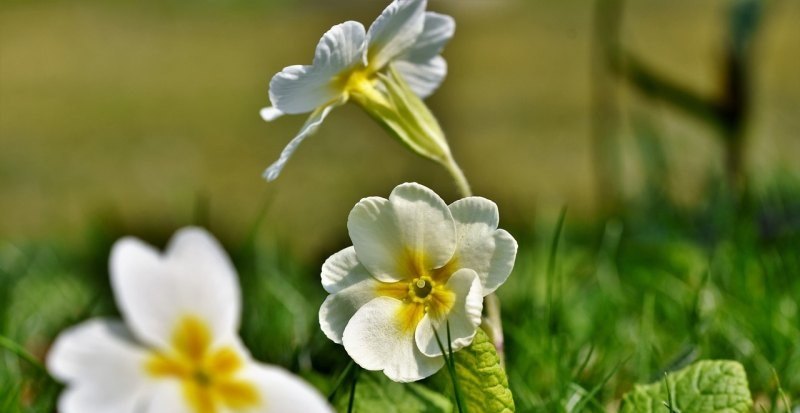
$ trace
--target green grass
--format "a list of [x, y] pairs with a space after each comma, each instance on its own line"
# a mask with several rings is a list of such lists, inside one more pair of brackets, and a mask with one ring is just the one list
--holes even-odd
[[[630, 206], [629, 212], [604, 221], [579, 222], [566, 213], [561, 232], [553, 219], [534, 219], [531, 227], [511, 229], [521, 244], [515, 271], [500, 291], [506, 335], [509, 380], [519, 412], [614, 411], [622, 394], [635, 383], [662, 380], [664, 374], [698, 359], [728, 358], [740, 361], [746, 368], [759, 411], [783, 412], [782, 396], [796, 403], [800, 388], [800, 322], [797, 299], [800, 295], [800, 192], [796, 183], [784, 182], [735, 208], [725, 196], [714, 196], [703, 209], [683, 210], [651, 194]], [[4, 244], [0, 247], [0, 334], [5, 342], [0, 354], [0, 410], [4, 412], [52, 412], [59, 386], [48, 378], [39, 364], [57, 332], [90, 316], [116, 314], [105, 267], [111, 242], [123, 234], [134, 234], [162, 246], [174, 228], [138, 228], [104, 223], [87, 229], [81, 245], [52, 243]], [[325, 295], [318, 281], [319, 259], [301, 262], [280, 242], [264, 243], [251, 236], [242, 240], [223, 240], [239, 271], [244, 295], [242, 337], [256, 358], [300, 373], [327, 394], [349, 362], [343, 349], [327, 340], [317, 327], [317, 310]], [[449, 383], [440, 377], [427, 383], [446, 392]]]
[[[538, 250], [518, 266], [502, 293], [509, 343], [510, 382], [522, 411], [559, 411], [574, 395], [592, 391], [600, 383], [595, 404], [586, 405], [588, 411], [603, 411], [635, 382], [660, 381], [664, 372], [677, 369], [697, 359], [729, 358], [743, 362], [748, 373], [751, 390], [762, 405], [779, 397], [775, 372], [786, 392], [800, 395], [800, 319], [797, 308], [800, 291], [800, 258], [797, 216], [798, 201], [795, 196], [790, 203], [762, 204], [748, 212], [724, 221], [724, 206], [716, 204], [703, 211], [688, 213], [664, 208], [648, 209], [613, 220], [584, 226], [567, 224], [554, 275], [548, 277], [546, 259], [551, 243], [545, 228], [537, 236], [520, 241], [527, 245], [525, 257]], [[546, 298], [547, 280], [552, 280], [553, 299]]]

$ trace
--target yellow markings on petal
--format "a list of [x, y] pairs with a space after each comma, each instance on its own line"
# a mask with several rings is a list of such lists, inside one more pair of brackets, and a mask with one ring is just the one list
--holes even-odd
[[173, 333], [172, 344], [177, 351], [192, 361], [200, 361], [206, 352], [211, 342], [211, 333], [208, 327], [202, 321], [195, 317], [190, 316], [182, 319]]
[[456, 255], [446, 264], [442, 267], [435, 269], [431, 271], [431, 276], [433, 280], [439, 283], [446, 283], [449, 279], [455, 272], [461, 268], [459, 262], [458, 256]]
[[193, 371], [191, 363], [188, 363], [180, 359], [167, 357], [160, 354], [153, 354], [146, 362], [146, 366], [145, 367], [148, 374], [156, 378], [175, 377], [184, 379], [190, 377]]
[[377, 79], [377, 75], [375, 71], [362, 65], [358, 65], [348, 69], [333, 78], [329, 86], [337, 93], [343, 93], [354, 98], [354, 100], [362, 106], [376, 104], [388, 107], [389, 103], [383, 93], [376, 88]]
[[409, 279], [430, 275], [427, 267], [427, 260], [424, 252], [416, 250], [406, 249], [403, 253], [403, 255], [399, 261], [398, 273]]
[[216, 390], [223, 404], [228, 407], [234, 409], [243, 409], [258, 404], [259, 400], [258, 392], [250, 382], [230, 380], [218, 383]]
[[406, 334], [413, 334], [419, 323], [426, 314], [434, 321], [444, 321], [455, 305], [456, 293], [447, 288], [447, 283], [452, 275], [459, 269], [459, 262], [458, 257], [453, 257], [447, 264], [440, 268], [430, 269], [430, 264], [423, 250], [405, 249], [400, 254], [397, 264], [396, 271], [404, 280], [390, 283], [378, 282], [375, 291], [375, 295], [394, 298], [402, 302], [395, 315], [395, 320], [399, 329]]
[[145, 364], [145, 371], [154, 378], [165, 379], [169, 378], [181, 380], [184, 396], [195, 413], [217, 413], [223, 406], [234, 409], [242, 409], [256, 406], [261, 402], [256, 388], [252, 383], [236, 378], [246, 362], [234, 347], [211, 348], [212, 340], [211, 331], [201, 319], [189, 315], [180, 320], [174, 331], [172, 342], [173, 347], [170, 352], [155, 353], [148, 358]]
[[183, 386], [185, 396], [196, 413], [214, 413], [220, 410], [220, 404], [231, 409], [245, 409], [259, 404], [259, 396], [257, 391], [253, 385], [248, 382], [231, 380], [214, 383], [213, 389], [209, 387], [193, 381], [185, 382]]
[[399, 300], [404, 300], [407, 296], [409, 291], [407, 282], [396, 282], [392, 283], [379, 283], [376, 288], [376, 292], [377, 296], [386, 296], [398, 299]]
[[381, 283], [377, 288], [377, 293], [381, 296], [388, 296], [403, 301], [396, 314], [396, 320], [402, 332], [412, 334], [423, 317], [427, 314], [434, 320], [444, 320], [455, 304], [456, 296], [454, 292], [446, 288], [446, 285], [433, 281], [430, 277], [424, 276], [407, 281], [392, 283]]
[[401, 305], [396, 315], [398, 324], [402, 332], [409, 334], [413, 334], [419, 322], [425, 314], [425, 305], [421, 303], [412, 301], [413, 302], [408, 302]]
[[344, 90], [351, 92], [359, 92], [369, 88], [372, 88], [374, 80], [369, 73], [362, 69], [355, 69], [347, 73], [346, 78], [344, 85]]
[[211, 354], [208, 358], [207, 369], [218, 375], [227, 376], [231, 375], [241, 368], [243, 365], [243, 361], [233, 349], [225, 347]]
[[454, 257], [443, 267], [430, 270], [426, 268], [428, 264], [424, 252], [415, 250], [406, 249], [398, 261], [398, 274], [402, 274], [405, 280], [391, 283], [379, 282], [375, 292], [377, 296], [385, 296], [401, 300], [402, 304], [397, 311], [396, 320], [401, 330], [406, 333], [413, 333], [421, 319], [427, 314], [433, 319], [439, 321], [444, 320], [453, 308], [456, 300], [456, 294], [447, 288], [446, 284], [449, 279], [459, 268], [458, 258]]
[[427, 312], [434, 320], [443, 320], [453, 307], [456, 299], [455, 292], [445, 289], [444, 286], [436, 286], [430, 296], [430, 300], [428, 301]]
[[[405, 300], [398, 310], [396, 315], [396, 319], [400, 328], [403, 332], [411, 334], [415, 331], [418, 324], [426, 313], [434, 320], [443, 320], [449, 313], [453, 307], [456, 299], [455, 293], [440, 285], [438, 286], [433, 286], [429, 294], [423, 298], [416, 297]], [[416, 283], [413, 283], [411, 288], [419, 288]]]
[[194, 381], [185, 381], [183, 384], [184, 395], [196, 413], [217, 413], [217, 404], [213, 393], [209, 391], [207, 386]]

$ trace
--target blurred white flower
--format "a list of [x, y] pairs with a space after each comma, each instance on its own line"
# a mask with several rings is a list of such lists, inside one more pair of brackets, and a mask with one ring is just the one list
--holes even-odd
[[254, 361], [237, 335], [240, 318], [241, 300], [236, 273], [225, 252], [213, 237], [202, 229], [188, 228], [176, 232], [164, 255], [137, 239], [124, 237], [113, 246], [110, 262], [112, 287], [125, 323], [104, 319], [93, 319], [65, 331], [58, 337], [47, 358], [47, 366], [52, 375], [68, 385], [58, 401], [60, 413], [113, 413], [325, 412], [332, 411], [314, 388], [283, 369]]
[[455, 23], [451, 17], [432, 12], [425, 12], [427, 0], [394, 0], [366, 31], [361, 23], [350, 21], [335, 26], [325, 33], [317, 45], [312, 65], [296, 65], [287, 67], [273, 77], [270, 83], [269, 96], [273, 106], [262, 109], [261, 117], [269, 122], [284, 114], [312, 113], [298, 134], [285, 148], [278, 159], [264, 173], [265, 179], [274, 180], [299, 144], [317, 129], [332, 109], [352, 99], [403, 143], [419, 154], [441, 162], [451, 155], [438, 124], [420, 99], [426, 97], [438, 88], [447, 73], [447, 65], [440, 53], [455, 31]]
[[341, 343], [356, 363], [369, 370], [382, 370], [392, 380], [404, 382], [422, 379], [436, 372], [443, 364], [442, 353], [433, 334], [435, 328], [446, 349], [448, 322], [454, 351], [470, 344], [481, 321], [482, 299], [505, 282], [513, 267], [517, 249], [516, 241], [505, 231], [498, 228], [498, 211], [494, 202], [478, 197], [468, 197], [455, 202], [448, 207], [441, 198], [430, 189], [415, 183], [406, 183], [395, 188], [387, 199], [376, 197], [362, 199], [352, 210], [348, 219], [348, 227], [353, 246], [336, 253], [324, 263], [321, 274], [323, 287], [330, 293], [320, 309], [319, 317], [322, 330], [334, 342]]

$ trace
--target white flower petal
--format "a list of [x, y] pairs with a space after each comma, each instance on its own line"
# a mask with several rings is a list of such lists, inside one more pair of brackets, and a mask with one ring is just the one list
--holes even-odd
[[425, 14], [426, 0], [395, 0], [386, 8], [370, 27], [367, 33], [367, 47], [364, 63], [375, 70], [379, 70], [394, 58], [408, 51], [422, 32], [425, 21]]
[[343, 95], [343, 89], [337, 81], [337, 75], [349, 67], [360, 62], [365, 43], [364, 27], [359, 23], [350, 21], [332, 27], [320, 40], [316, 49], [313, 65], [296, 65], [287, 67], [275, 75], [270, 82], [269, 95], [274, 108], [283, 113], [290, 114], [307, 113], [329, 103]]
[[367, 275], [351, 285], [339, 291], [328, 296], [320, 308], [319, 313], [319, 322], [322, 330], [328, 338], [337, 343], [341, 344], [343, 331], [351, 318], [357, 311], [360, 308], [373, 299], [377, 297], [377, 290], [380, 283], [376, 280], [367, 274]]
[[431, 190], [417, 183], [406, 183], [397, 186], [389, 196], [388, 200], [378, 197], [364, 198], [353, 208], [347, 220], [347, 227], [359, 260], [376, 279], [385, 282], [399, 281], [419, 274], [410, 273], [416, 268], [410, 268], [410, 263], [421, 266], [425, 269], [439, 268], [448, 262], [455, 251], [455, 226], [451, 213], [442, 199]]
[[102, 319], [92, 319], [61, 333], [47, 356], [47, 369], [56, 378], [67, 383], [69, 387], [59, 398], [59, 411], [63, 413], [104, 413], [109, 412], [134, 413], [142, 403], [146, 402], [146, 389], [147, 385], [144, 366], [146, 361], [147, 353], [135, 345], [129, 333], [121, 323]]
[[286, 163], [297, 148], [306, 138], [316, 132], [319, 127], [332, 109], [342, 104], [347, 100], [343, 97], [323, 107], [317, 109], [312, 113], [303, 126], [300, 131], [287, 145], [282, 151], [278, 159], [265, 170], [263, 177], [269, 181], [275, 180], [280, 174]]
[[447, 74], [447, 63], [441, 56], [437, 56], [423, 63], [414, 63], [403, 60], [398, 60], [393, 62], [393, 66], [406, 82], [412, 91], [421, 98], [426, 98], [432, 94], [440, 86]]
[[434, 325], [445, 351], [449, 350], [447, 346], [447, 329], [449, 321], [451, 345], [454, 352], [471, 344], [477, 329], [481, 322], [481, 316], [483, 301], [481, 282], [474, 270], [464, 268], [455, 272], [447, 282], [447, 289], [455, 293], [456, 300], [446, 320], [432, 320], [428, 313], [424, 316], [417, 327], [415, 334], [415, 340], [423, 354], [432, 357], [438, 356], [442, 354], [433, 332]]
[[259, 113], [263, 120], [269, 122], [274, 120], [284, 115], [284, 113], [272, 106], [266, 107], [261, 109]]
[[447, 62], [439, 55], [448, 41], [452, 38], [455, 31], [455, 23], [453, 17], [432, 12], [426, 12], [423, 31], [409, 50], [395, 60], [393, 65], [407, 83], [414, 93], [423, 98], [428, 97], [440, 86], [447, 74]]
[[461, 231], [468, 230], [470, 225], [479, 225], [481, 230], [496, 230], [499, 224], [499, 213], [497, 205], [492, 201], [483, 197], [471, 196], [472, 197], [463, 198], [452, 203], [449, 207], [457, 223], [464, 227], [459, 229], [459, 238], [463, 238], [466, 234]]
[[479, 197], [468, 197], [455, 202], [449, 206], [455, 220], [458, 236], [458, 246], [456, 257], [459, 268], [470, 268], [476, 271], [481, 279], [485, 295], [492, 293], [507, 279], [514, 265], [517, 249], [517, 244], [513, 237], [505, 231], [497, 229], [499, 218], [498, 210], [495, 203], [487, 199]]
[[419, 351], [412, 333], [403, 331], [397, 316], [402, 301], [387, 297], [379, 297], [362, 306], [351, 319], [344, 331], [343, 342], [345, 349], [353, 360], [363, 368], [370, 370], [382, 370], [391, 379], [398, 382], [406, 382], [415, 381], [430, 376], [441, 368], [444, 362], [442, 357], [427, 357]]
[[455, 30], [455, 22], [453, 17], [433, 12], [426, 12], [425, 17], [423, 31], [417, 38], [411, 48], [399, 58], [414, 63], [424, 63], [440, 55], [446, 44], [453, 37]]
[[179, 380], [160, 380], [157, 385], [153, 387], [153, 396], [149, 406], [145, 412], [150, 413], [196, 413], [195, 409], [190, 405]]
[[405, 278], [402, 267], [404, 246], [400, 234], [398, 223], [388, 200], [380, 197], [367, 197], [358, 202], [351, 211], [348, 217], [347, 227], [359, 261], [369, 272], [372, 276], [383, 282], [390, 282], [399, 281]]
[[333, 71], [314, 66], [293, 65], [285, 68], [274, 76], [270, 82], [269, 95], [273, 107], [285, 114], [298, 114], [310, 112], [320, 107], [342, 95], [342, 91], [334, 86]]
[[364, 27], [361, 23], [353, 21], [348, 21], [334, 26], [326, 32], [320, 40], [316, 48], [313, 66], [323, 68], [334, 76], [343, 70], [361, 62], [365, 46], [365, 31]]
[[[447, 263], [452, 257], [456, 248], [455, 227], [451, 212], [443, 200], [434, 192], [425, 186], [415, 183], [405, 183], [396, 187], [389, 196], [389, 202], [395, 215], [403, 244], [407, 251], [422, 254], [422, 264], [425, 269], [439, 268]], [[356, 249], [361, 259], [360, 252], [357, 245]]]
[[[237, 273], [227, 253], [217, 240], [204, 229], [197, 227], [186, 227], [177, 231], [170, 240], [165, 252], [165, 257], [169, 264], [174, 267], [176, 272], [191, 274], [191, 282], [198, 285], [193, 295], [193, 300], [209, 300], [201, 309], [207, 312], [208, 318], [217, 320], [215, 331], [223, 334], [217, 334], [235, 336], [239, 326], [241, 309], [241, 295]], [[202, 288], [198, 284], [203, 284]]]
[[158, 348], [170, 348], [176, 326], [185, 318], [192, 317], [204, 322], [215, 342], [227, 340], [235, 336], [238, 329], [240, 306], [240, 293], [235, 272], [225, 252], [215, 239], [204, 230], [197, 228], [186, 228], [176, 233], [170, 243], [166, 253], [162, 256], [150, 246], [135, 238], [123, 238], [114, 245], [111, 256], [111, 278], [117, 304], [131, 330], [138, 339]]
[[352, 210], [348, 218], [348, 230], [359, 260], [372, 276], [383, 282], [392, 282], [416, 276], [409, 264], [419, 265], [424, 269], [438, 268], [446, 264], [455, 253], [455, 228], [451, 213], [442, 199], [427, 187], [414, 183], [407, 183], [397, 186], [392, 192], [388, 200], [378, 197], [363, 198]]
[[281, 368], [252, 362], [239, 377], [254, 384], [258, 389], [263, 401], [262, 405], [246, 412], [259, 413], [328, 413], [333, 411], [319, 391], [295, 375]]
[[321, 276], [323, 288], [329, 293], [335, 293], [342, 290], [367, 278], [372, 278], [367, 270], [358, 260], [354, 247], [350, 246], [332, 255], [324, 262], [321, 272]]
[[513, 269], [515, 261], [518, 245], [515, 239], [505, 230], [500, 229], [494, 232], [495, 251], [492, 257], [489, 271], [485, 280], [483, 280], [484, 286], [484, 296], [494, 292], [497, 288], [505, 282]]
[[[128, 390], [117, 391], [115, 396], [105, 392], [101, 388], [91, 385], [89, 386], [75, 386], [64, 389], [59, 397], [57, 405], [59, 413], [106, 413], [110, 412], [127, 413], [140, 413], [144, 407], [148, 404], [148, 398], [149, 394], [134, 393], [136, 397], [131, 397], [126, 394]], [[126, 398], [116, 398], [121, 394], [125, 394]]]
[[364, 266], [360, 264], [357, 258], [354, 247], [351, 246], [340, 251], [328, 258], [322, 266], [322, 285], [330, 294], [319, 309], [319, 322], [322, 330], [328, 338], [337, 343], [341, 343], [341, 339], [345, 326], [355, 312], [362, 306], [377, 296], [376, 291], [380, 283], [371, 276]]

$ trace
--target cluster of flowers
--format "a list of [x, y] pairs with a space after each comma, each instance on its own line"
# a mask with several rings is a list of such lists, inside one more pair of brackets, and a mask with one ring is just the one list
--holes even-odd
[[[313, 387], [281, 368], [256, 362], [238, 337], [241, 308], [241, 295], [234, 267], [216, 239], [200, 228], [186, 228], [176, 233], [163, 254], [135, 238], [124, 238], [114, 245], [109, 262], [112, 286], [124, 323], [106, 319], [92, 319], [61, 333], [48, 356], [47, 365], [53, 376], [69, 384], [58, 403], [61, 413], [103, 413], [328, 412], [332, 409]], [[481, 322], [484, 296], [493, 293], [510, 275], [518, 247], [513, 237], [498, 227], [498, 206], [485, 198], [470, 196], [447, 205], [434, 191], [413, 182], [397, 186], [387, 198], [371, 197], [360, 200], [349, 214], [347, 226], [353, 245], [331, 256], [321, 267], [322, 287], [330, 294], [319, 309], [319, 325], [328, 338], [343, 345], [350, 357], [364, 369], [384, 372], [392, 381], [405, 382], [426, 378], [445, 365], [437, 337], [450, 337], [449, 347], [455, 351], [470, 345]], [[451, 17], [425, 11], [425, 0], [395, 0], [366, 31], [360, 23], [348, 22], [333, 27], [320, 40], [312, 66], [289, 66], [274, 77], [269, 87], [272, 106], [261, 111], [268, 121], [286, 113], [313, 112], [305, 126], [264, 175], [274, 180], [298, 144], [318, 127], [332, 108], [351, 99], [389, 127], [399, 139], [424, 156], [448, 163], [450, 151], [427, 109], [418, 107], [419, 101], [439, 87], [447, 68], [439, 53], [455, 30]]]

